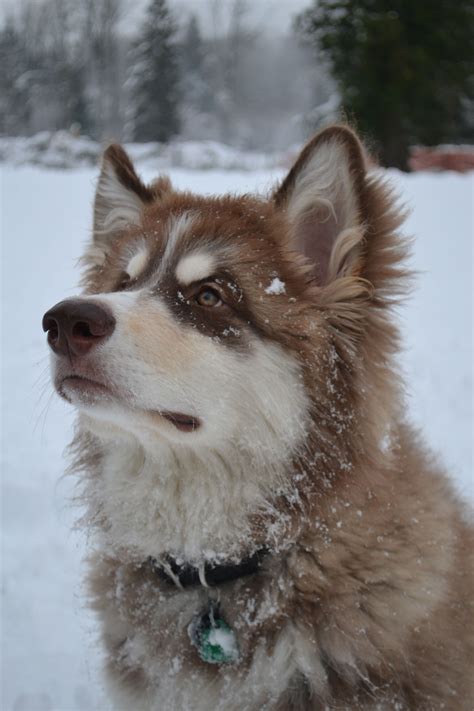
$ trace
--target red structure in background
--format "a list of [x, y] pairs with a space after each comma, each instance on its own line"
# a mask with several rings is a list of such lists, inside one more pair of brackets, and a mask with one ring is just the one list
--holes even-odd
[[442, 146], [430, 147], [416, 146], [412, 147], [410, 151], [409, 166], [412, 171], [443, 171], [447, 170], [464, 173], [474, 169], [474, 145], [458, 146]]

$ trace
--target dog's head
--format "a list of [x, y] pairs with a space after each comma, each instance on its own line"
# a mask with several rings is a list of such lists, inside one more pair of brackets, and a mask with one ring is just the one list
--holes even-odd
[[[141, 182], [124, 150], [114, 145], [105, 152], [95, 200], [93, 240], [86, 253], [85, 295], [62, 301], [45, 314], [43, 322], [53, 354], [54, 383], [59, 394], [85, 413], [94, 426], [132, 433], [148, 446], [155, 441], [171, 440], [193, 448], [208, 447], [218, 450], [229, 442], [264, 456], [297, 451], [316, 415], [323, 430], [337, 420], [334, 408], [344, 407], [348, 417], [348, 400], [340, 385], [342, 371], [357, 371], [365, 356], [362, 333], [367, 340], [381, 324], [380, 308], [387, 304], [384, 289], [399, 275], [393, 265], [394, 243], [390, 242], [395, 218], [387, 215], [386, 196], [367, 177], [363, 150], [356, 136], [346, 127], [333, 127], [320, 133], [308, 144], [277, 191], [268, 200], [247, 196], [211, 198], [175, 191], [164, 177], [147, 186]], [[380, 331], [372, 354], [381, 361], [392, 347], [393, 333]]]

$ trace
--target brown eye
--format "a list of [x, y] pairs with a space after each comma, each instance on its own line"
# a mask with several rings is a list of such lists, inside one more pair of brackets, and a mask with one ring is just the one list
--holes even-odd
[[131, 279], [127, 272], [123, 272], [120, 279], [118, 286], [116, 288], [117, 292], [124, 289], [128, 286], [131, 281]]
[[222, 302], [220, 295], [217, 290], [207, 286], [202, 288], [196, 296], [196, 301], [200, 306], [209, 307], [214, 307], [219, 306]]

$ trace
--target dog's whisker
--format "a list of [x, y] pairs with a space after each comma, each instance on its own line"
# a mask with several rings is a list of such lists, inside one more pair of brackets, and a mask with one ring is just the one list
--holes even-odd
[[[34, 422], [33, 432], [36, 433], [38, 429], [40, 422], [42, 423], [41, 436], [43, 436], [44, 432], [44, 428], [47, 416], [49, 410], [54, 397], [55, 397], [54, 391], [51, 391], [48, 396], [47, 400], [40, 412], [35, 418], [35, 424]], [[39, 406], [39, 401], [36, 405]]]

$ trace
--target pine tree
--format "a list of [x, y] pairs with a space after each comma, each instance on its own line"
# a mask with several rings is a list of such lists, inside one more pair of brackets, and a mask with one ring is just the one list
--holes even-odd
[[182, 81], [183, 112], [189, 123], [193, 124], [200, 123], [205, 115], [209, 115], [215, 108], [214, 95], [210, 85], [210, 73], [207, 65], [206, 48], [201, 34], [196, 16], [192, 15], [186, 28], [183, 39], [180, 45], [180, 61]]
[[179, 85], [180, 77], [176, 36], [177, 28], [168, 7], [166, 0], [151, 0], [147, 10], [145, 21], [133, 50], [133, 66], [131, 83], [133, 108], [132, 127], [133, 138], [138, 141], [159, 141], [166, 142], [180, 131], [179, 106]]
[[103, 140], [117, 139], [121, 137], [123, 125], [122, 87], [125, 77], [123, 65], [122, 41], [119, 34], [118, 27], [122, 14], [123, 0], [74, 0], [78, 20], [79, 38], [82, 64], [84, 68], [85, 90], [88, 106], [93, 109], [90, 113], [91, 122], [90, 135]]
[[64, 0], [60, 3], [50, 0], [45, 0], [41, 3], [25, 3], [21, 12], [13, 19], [9, 19], [0, 34], [0, 64], [2, 71], [0, 78], [0, 132], [15, 135], [31, 134], [43, 130], [67, 129], [73, 124], [79, 124], [84, 131], [88, 130], [88, 114], [85, 97], [85, 80], [82, 61], [74, 40], [73, 17], [70, 12], [74, 1]]
[[185, 33], [181, 48], [181, 55], [184, 72], [190, 72], [194, 71], [198, 73], [202, 70], [202, 66], [204, 57], [203, 43], [198, 21], [195, 15], [191, 15]]
[[312, 7], [298, 17], [297, 25], [304, 36], [326, 53], [332, 66], [333, 75], [338, 83], [346, 115], [357, 123], [359, 130], [375, 140], [382, 164], [406, 169], [409, 146], [418, 143], [431, 145], [462, 140], [466, 131], [466, 106], [472, 105], [472, 83], [474, 52], [474, 0], [437, 0], [433, 2], [417, 2], [413, 0], [314, 0]]
[[3, 69], [0, 73], [0, 134], [9, 135], [16, 135], [26, 133], [28, 129], [30, 112], [29, 97], [30, 74], [24, 46], [20, 35], [17, 31], [12, 21], [8, 20], [5, 26], [0, 32], [0, 65]]

